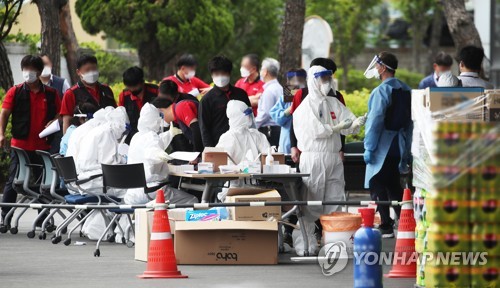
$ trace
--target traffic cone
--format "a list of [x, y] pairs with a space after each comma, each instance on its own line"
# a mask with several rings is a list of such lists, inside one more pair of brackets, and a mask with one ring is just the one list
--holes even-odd
[[188, 276], [182, 274], [177, 269], [176, 259], [174, 251], [174, 246], [168, 218], [167, 208], [165, 202], [163, 190], [158, 190], [156, 198], [156, 202], [154, 212], [153, 224], [148, 255], [147, 270], [142, 274], [137, 277], [145, 279], [150, 278], [187, 278]]
[[393, 265], [392, 270], [384, 277], [393, 278], [416, 278], [417, 256], [415, 249], [415, 232], [416, 224], [414, 216], [411, 193], [410, 189], [405, 189], [403, 197], [403, 203], [401, 210], [398, 230], [395, 251], [395, 255], [393, 259]]

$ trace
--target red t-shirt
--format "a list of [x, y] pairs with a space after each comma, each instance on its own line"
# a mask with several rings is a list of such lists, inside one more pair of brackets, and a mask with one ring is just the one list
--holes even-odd
[[180, 121], [188, 127], [190, 127], [191, 121], [193, 121], [193, 119], [197, 119], [198, 111], [197, 107], [195, 103], [191, 101], [181, 101], [181, 102], [173, 104], [174, 116], [174, 120], [177, 124]]
[[[43, 131], [47, 123], [46, 115], [47, 111], [47, 104], [45, 94], [45, 89], [50, 89], [54, 90], [56, 94], [58, 94], [58, 92], [52, 88], [44, 86], [39, 92], [35, 93], [30, 91], [30, 127], [28, 137], [25, 139], [20, 139], [12, 138], [11, 142], [11, 146], [17, 147], [28, 151], [43, 150], [48, 150], [50, 147], [45, 138], [39, 138], [39, 133]], [[5, 96], [3, 101], [2, 108], [7, 109], [12, 111], [15, 105], [15, 93], [16, 87], [12, 87], [8, 91]], [[55, 111], [59, 111], [61, 104], [60, 96], [56, 95], [55, 102], [56, 107]], [[21, 89], [26, 89], [22, 87]]]
[[[76, 84], [65, 92], [61, 105], [60, 115], [66, 115], [73, 116], [74, 114], [74, 110], [76, 105], [76, 101], [74, 91], [79, 88], [78, 84]], [[100, 103], [100, 94], [98, 90], [99, 89], [93, 89], [89, 87], [85, 86], [85, 87], [90, 94], [95, 100], [98, 103]]]
[[125, 100], [126, 97], [130, 97], [132, 101], [134, 101], [139, 109], [139, 111], [141, 110], [144, 104], [143, 97], [138, 97], [134, 95], [128, 91], [122, 91], [119, 95], [119, 99], [118, 106], [124, 106]]
[[196, 77], [193, 77], [189, 80], [184, 81], [175, 75], [171, 75], [163, 79], [164, 80], [170, 80], [175, 82], [178, 86], [178, 92], [183, 93], [189, 94], [192, 90], [196, 89], [200, 90], [201, 89], [208, 88], [211, 86], [202, 80]]
[[[264, 82], [259, 79], [255, 79], [257, 80], [253, 82], [248, 82], [248, 77], [244, 78], [242, 78], [237, 81], [235, 85], [235, 87], [241, 88], [242, 89], [246, 92], [248, 96], [253, 96], [259, 93], [262, 93], [263, 91]], [[258, 107], [252, 107], [254, 115], [256, 116]]]

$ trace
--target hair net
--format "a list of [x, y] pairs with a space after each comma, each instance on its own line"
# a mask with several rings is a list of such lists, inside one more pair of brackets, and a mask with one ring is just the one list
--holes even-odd
[[252, 109], [247, 106], [244, 102], [236, 100], [232, 100], [228, 102], [227, 107], [226, 113], [229, 121], [230, 130], [234, 130], [247, 129], [252, 127], [253, 123], [253, 116]]
[[154, 132], [159, 132], [160, 130], [161, 123], [162, 119], [159, 117], [160, 113], [158, 109], [154, 106], [148, 103], [145, 103], [141, 110], [140, 115], [140, 117], [138, 121], [138, 131], [143, 132], [153, 131]]
[[453, 75], [451, 71], [449, 71], [442, 73], [439, 77], [439, 79], [437, 85], [439, 87], [455, 87], [459, 86], [459, 79], [455, 76]]

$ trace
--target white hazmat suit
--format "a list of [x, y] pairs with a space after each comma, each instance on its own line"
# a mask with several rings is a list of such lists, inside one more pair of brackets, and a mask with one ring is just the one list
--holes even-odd
[[[175, 135], [171, 135], [173, 130], [159, 134], [163, 120], [160, 116], [160, 112], [157, 108], [147, 102], [141, 110], [138, 122], [138, 131], [132, 138], [128, 152], [128, 164], [144, 163], [146, 181], [153, 186], [157, 185], [168, 177], [169, 169], [166, 161], [172, 158], [164, 151], [170, 144]], [[166, 199], [173, 203], [196, 203], [198, 199], [194, 196], [179, 190], [164, 188]], [[129, 189], [124, 198], [125, 204], [144, 204], [150, 201], [144, 192], [144, 189]], [[155, 198], [157, 192], [151, 192], [148, 196]]]
[[[126, 126], [129, 122], [125, 107], [118, 107], [106, 115], [106, 123], [92, 129], [81, 141], [80, 147], [77, 155], [76, 166], [79, 177], [83, 179], [102, 173], [101, 164], [124, 164], [122, 158], [118, 152], [119, 141], [122, 137], [126, 130]], [[97, 178], [82, 185], [83, 189], [88, 190], [95, 194], [102, 194], [102, 187], [103, 185], [102, 178]], [[121, 189], [108, 189], [108, 195], [123, 198], [126, 191]]]
[[244, 102], [236, 100], [228, 101], [226, 113], [229, 120], [230, 129], [220, 137], [217, 147], [223, 147], [233, 161], [236, 161], [233, 164], [237, 165], [244, 161], [248, 151], [250, 150], [253, 158], [257, 157], [260, 153], [268, 151], [270, 145], [265, 135], [254, 128], [250, 128], [254, 125], [252, 110]]
[[[353, 113], [334, 97], [326, 97], [333, 84], [332, 72], [320, 66], [312, 66], [308, 72], [308, 81], [309, 94], [295, 111], [293, 115], [293, 123], [299, 150], [302, 151], [300, 158], [300, 171], [311, 175], [303, 179], [306, 188], [305, 201], [339, 201], [343, 199], [345, 182], [343, 164], [339, 154], [341, 147], [340, 133], [344, 135], [358, 132], [360, 126], [364, 124], [366, 117], [356, 118]], [[304, 212], [305, 227], [300, 228], [306, 230], [309, 239], [309, 255], [317, 252], [317, 242], [314, 233], [315, 228], [314, 223], [322, 214], [328, 214], [338, 210], [340, 206], [308, 206]], [[297, 254], [303, 255], [305, 250], [302, 239], [302, 234], [298, 231], [294, 231], [294, 244]]]

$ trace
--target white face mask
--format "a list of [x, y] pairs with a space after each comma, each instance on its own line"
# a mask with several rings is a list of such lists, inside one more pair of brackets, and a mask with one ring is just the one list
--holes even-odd
[[186, 79], [188, 79], [188, 80], [194, 77], [196, 73], [196, 71], [194, 70], [192, 70], [186, 74], [185, 75]]
[[42, 70], [41, 77], [50, 77], [51, 75], [51, 67], [49, 66], [44, 66], [44, 69]]
[[375, 78], [380, 79], [380, 73], [379, 73], [377, 68], [375, 67], [373, 67], [373, 68], [365, 72], [365, 77], [368, 79]]
[[99, 77], [99, 72], [97, 71], [91, 71], [84, 74], [82, 74], [82, 80], [87, 83], [89, 84], [93, 84], [96, 83]]
[[37, 77], [37, 73], [34, 71], [23, 70], [22, 72], [23, 74], [23, 79], [24, 79], [26, 83], [30, 83], [30, 84], [35, 82], [38, 78]]
[[227, 86], [229, 84], [230, 78], [229, 76], [214, 76], [213, 79], [213, 81], [216, 86], [221, 88]]
[[329, 91], [332, 89], [332, 86], [330, 82], [325, 83], [321, 84], [320, 91], [324, 96], [327, 96]]
[[251, 73], [250, 72], [249, 70], [244, 67], [241, 67], [240, 70], [241, 77], [244, 78], [249, 77]]

